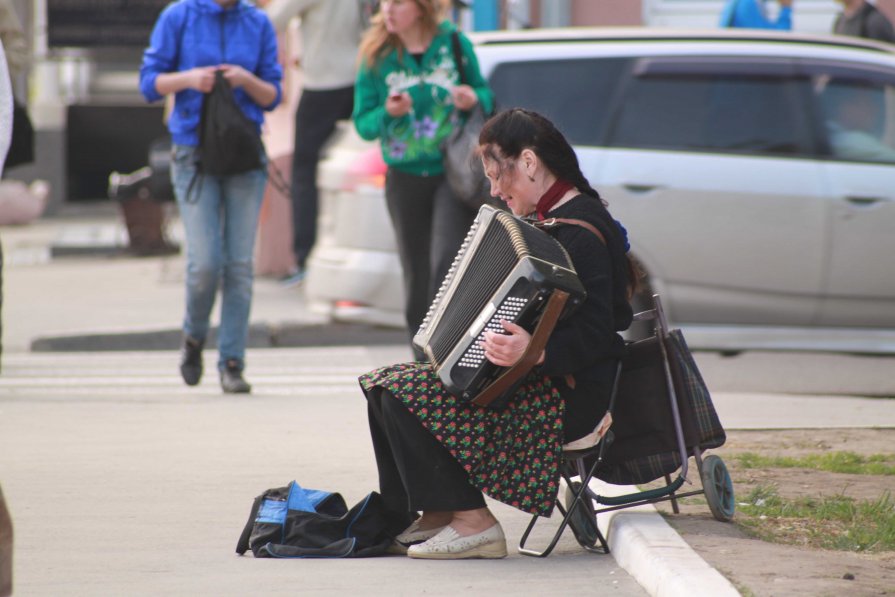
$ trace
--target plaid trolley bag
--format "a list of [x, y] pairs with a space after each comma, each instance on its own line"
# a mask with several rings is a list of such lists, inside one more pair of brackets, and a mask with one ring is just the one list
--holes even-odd
[[[674, 414], [660, 398], [668, 395], [668, 386], [662, 365], [661, 335], [657, 335], [629, 345], [624, 362], [615, 405], [613, 427], [614, 441], [604, 456], [603, 464], [595, 473], [596, 477], [613, 484], [640, 484], [649, 482], [671, 473], [681, 467], [682, 460], [676, 437]], [[680, 330], [674, 328], [664, 338], [665, 346], [687, 453], [691, 457], [696, 449], [703, 450], [721, 447], [726, 442], [726, 435], [714, 407], [707, 387]]]
[[[654, 322], [654, 335], [627, 345], [624, 356], [620, 360], [608, 410], [602, 421], [610, 421], [611, 427], [603, 428], [603, 422], [594, 433], [592, 444], [564, 447], [561, 475], [566, 485], [565, 500], [555, 505], [564, 517], [547, 547], [539, 550], [525, 545], [539, 518], [534, 514], [517, 547], [522, 555], [545, 557], [550, 554], [567, 526], [571, 527], [577, 541], [588, 552], [609, 553], [609, 545], [596, 521], [600, 513], [670, 500], [674, 512], [679, 514], [678, 499], [703, 493], [714, 517], [720, 521], [731, 521], [735, 508], [733, 485], [722, 459], [714, 454], [703, 458], [702, 450], [719, 447], [725, 443], [726, 436], [711, 400], [708, 390], [680, 330], [669, 330], [659, 295], [653, 295], [654, 308], [634, 314], [634, 320]], [[600, 487], [590, 482], [595, 478], [614, 485], [639, 485], [663, 478], [666, 483], [620, 495], [601, 493]], [[679, 493], [687, 477], [690, 456], [695, 459], [703, 489]], [[678, 477], [672, 481], [671, 473], [679, 469]]]

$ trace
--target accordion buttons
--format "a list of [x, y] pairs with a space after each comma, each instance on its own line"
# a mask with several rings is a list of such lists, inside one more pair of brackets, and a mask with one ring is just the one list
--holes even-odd
[[526, 305], [528, 300], [524, 298], [510, 296], [503, 300], [494, 314], [489, 320], [482, 331], [476, 339], [463, 354], [457, 364], [461, 367], [478, 368], [485, 362], [484, 350], [478, 344], [484, 340], [485, 331], [490, 331], [498, 333], [505, 333], [501, 324], [502, 320], [515, 322]]

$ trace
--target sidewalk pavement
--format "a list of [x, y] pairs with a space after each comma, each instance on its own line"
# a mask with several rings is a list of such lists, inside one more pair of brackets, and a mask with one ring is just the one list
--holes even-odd
[[[177, 350], [183, 295], [183, 256], [141, 258], [120, 255], [127, 243], [123, 225], [113, 205], [90, 208], [81, 213], [39, 221], [22, 228], [0, 228], [6, 263], [3, 272], [3, 325], [4, 355], [41, 351], [148, 350]], [[616, 561], [653, 596], [737, 595], [735, 588], [693, 552], [651, 507], [600, 516]], [[840, 397], [817, 398], [763, 393], [714, 393], [714, 400], [726, 428], [861, 426], [895, 425], [895, 401]], [[405, 337], [402, 331], [352, 326], [327, 326], [325, 316], [308, 311], [300, 289], [284, 289], [271, 279], [257, 279], [252, 320], [252, 347], [265, 347], [345, 344], [401, 346]], [[53, 248], [61, 243], [76, 244], [80, 240], [95, 250], [71, 251], [77, 256], [53, 257]], [[630, 491], [602, 486], [601, 491]], [[177, 241], [178, 232], [174, 221], [172, 236]]]

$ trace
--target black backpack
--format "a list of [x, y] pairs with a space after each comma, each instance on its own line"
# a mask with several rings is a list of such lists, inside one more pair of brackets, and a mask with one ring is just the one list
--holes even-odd
[[196, 165], [199, 173], [217, 176], [235, 175], [257, 169], [262, 167], [263, 144], [257, 131], [256, 126], [242, 111], [236, 103], [232, 89], [224, 77], [221, 70], [215, 72], [214, 86], [204, 99], [199, 124], [199, 142]]
[[255, 498], [250, 515], [237, 544], [236, 551], [240, 556], [250, 549], [255, 557], [293, 558], [322, 557], [336, 558], [377, 556], [385, 554], [394, 537], [407, 527], [407, 520], [399, 520], [387, 510], [380, 494], [372, 492], [349, 510], [341, 494], [303, 488], [293, 480], [289, 485], [268, 490]]

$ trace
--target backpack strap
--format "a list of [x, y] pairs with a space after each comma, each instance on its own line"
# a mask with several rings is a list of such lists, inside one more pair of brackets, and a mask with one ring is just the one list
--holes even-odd
[[264, 495], [259, 495], [254, 500], [248, 520], [239, 538], [236, 548], [236, 554], [243, 555], [249, 548], [249, 542], [252, 530], [259, 511], [264, 498]]
[[863, 38], [868, 38], [868, 20], [875, 7], [866, 2], [862, 6], [859, 18], [859, 36]]

